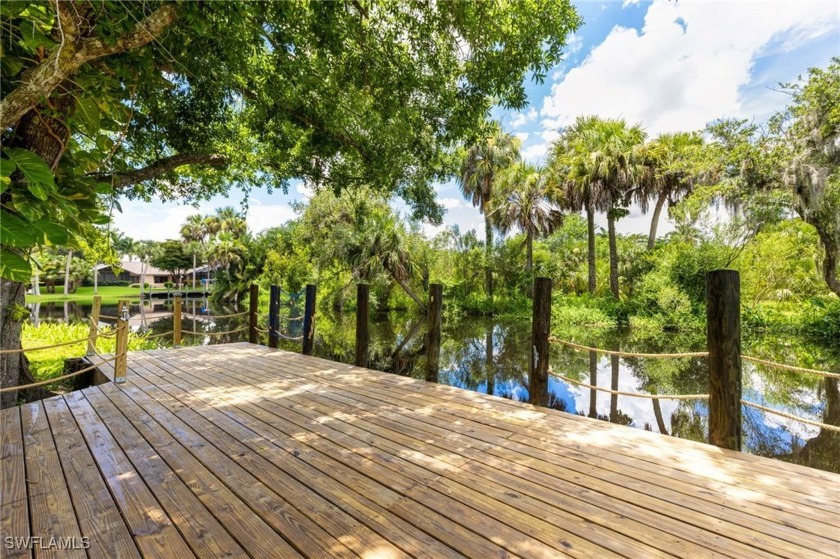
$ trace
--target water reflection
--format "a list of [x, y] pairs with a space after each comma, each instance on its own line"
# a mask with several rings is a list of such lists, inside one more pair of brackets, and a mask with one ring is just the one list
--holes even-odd
[[[446, 319], [443, 323], [438, 382], [521, 401], [529, 401], [527, 378], [530, 320], [495, 321], [483, 318]], [[551, 366], [557, 373], [582, 383], [619, 391], [664, 394], [703, 394], [708, 392], [706, 358], [657, 359], [607, 356], [552, 345]], [[555, 409], [698, 441], [707, 440], [707, 401], [638, 398], [590, 390], [550, 376], [548, 386], [548, 405]], [[840, 473], [840, 434], [745, 407], [743, 411], [744, 450], [750, 452]], [[840, 393], [837, 380], [764, 368], [744, 363], [744, 399], [820, 422], [840, 426]], [[425, 379], [428, 337], [425, 319], [409, 314], [371, 317], [369, 367], [406, 376]], [[646, 353], [702, 351], [705, 343], [702, 333], [670, 333], [651, 336], [633, 332], [565, 331], [559, 336], [592, 346]], [[744, 336], [744, 352], [780, 362], [799, 363], [821, 370], [839, 370], [840, 348], [806, 339]], [[184, 345], [239, 342], [247, 340], [247, 331], [218, 336], [213, 334], [244, 327], [247, 317], [215, 318], [211, 315], [234, 314], [237, 308], [213, 307], [206, 299], [186, 300], [183, 328], [199, 334], [184, 334]], [[336, 361], [354, 363], [355, 316], [320, 314], [316, 318], [315, 355]], [[171, 301], [146, 302], [131, 306], [131, 329], [158, 334], [172, 330]], [[70, 303], [44, 303], [33, 307], [33, 321], [87, 320], [91, 307]], [[302, 335], [302, 321], [281, 321], [281, 332], [290, 337]], [[300, 352], [300, 342], [281, 340], [280, 347]], [[281, 311], [286, 317], [302, 314], [302, 304]], [[116, 304], [102, 306], [102, 314], [116, 316]], [[259, 343], [268, 343], [264, 334]]]

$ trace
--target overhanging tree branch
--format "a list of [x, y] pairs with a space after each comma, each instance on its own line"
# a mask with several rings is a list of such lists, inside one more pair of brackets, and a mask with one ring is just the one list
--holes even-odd
[[26, 113], [35, 107], [40, 100], [49, 96], [57, 86], [74, 74], [82, 65], [96, 59], [138, 48], [147, 44], [156, 38], [175, 21], [177, 14], [175, 6], [170, 4], [160, 7], [135, 26], [133, 30], [119, 38], [113, 44], [107, 44], [95, 37], [80, 39], [76, 33], [75, 21], [62, 7], [62, 2], [58, 2], [58, 11], [63, 33], [62, 41], [59, 47], [54, 49], [39, 65], [27, 72], [21, 84], [0, 101], [0, 129], [4, 130], [15, 126]]
[[90, 176], [99, 181], [108, 183], [113, 185], [115, 189], [127, 187], [156, 177], [186, 165], [202, 165], [220, 167], [226, 166], [229, 162], [228, 157], [218, 154], [179, 154], [158, 160], [142, 168], [110, 174], [95, 174]]

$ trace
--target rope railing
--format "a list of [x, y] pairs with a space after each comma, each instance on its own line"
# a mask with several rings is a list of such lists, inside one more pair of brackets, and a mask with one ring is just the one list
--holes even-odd
[[207, 318], [230, 318], [244, 316], [249, 314], [249, 311], [245, 311], [233, 314], [221, 315], [208, 314], [204, 315], [198, 315]]
[[61, 343], [44, 346], [40, 346], [29, 348], [12, 349], [0, 350], [0, 354], [11, 354], [40, 351], [82, 343], [87, 343], [88, 339], [87, 337], [85, 338]]
[[[651, 399], [686, 400], [709, 400], [709, 394], [649, 394], [616, 390], [591, 385], [569, 378], [549, 369], [550, 374], [568, 383], [585, 388], [589, 389], [621, 396]], [[805, 424], [835, 432], [840, 432], [840, 426], [837, 426], [808, 419], [783, 411], [758, 404], [747, 400], [741, 399], [741, 404], [764, 412], [782, 417]]]
[[218, 336], [236, 333], [243, 331], [248, 329], [248, 326], [244, 326], [233, 330], [216, 332], [203, 332], [190, 330], [186, 330], [182, 329], [181, 332], [187, 334], [197, 335]]
[[605, 392], [616, 395], [633, 397], [651, 399], [689, 400], [705, 400], [709, 399], [709, 394], [649, 394], [634, 392], [621, 391], [595, 386], [571, 379], [558, 373], [549, 368], [549, 374], [571, 384], [585, 388]]
[[803, 418], [783, 411], [761, 405], [756, 403], [741, 399], [740, 402], [744, 405], [768, 413], [789, 419], [809, 425], [836, 432], [840, 432], [840, 426], [837, 426]]
[[659, 358], [677, 358], [700, 357], [708, 357], [708, 352], [663, 353], [646, 353], [628, 352], [616, 350], [610, 350], [582, 345], [550, 336], [549, 341], [553, 343], [558, 343], [574, 349], [589, 351], [622, 357]]
[[[550, 336], [549, 341], [553, 343], [557, 343], [571, 348], [586, 351], [590, 351], [623, 357], [658, 358], [708, 357], [708, 352], [663, 353], [642, 353], [611, 350], [587, 346]], [[794, 372], [818, 375], [830, 378], [836, 378], [840, 379], [840, 373], [836, 373], [784, 364], [754, 357], [746, 355], [741, 355], [742, 360], [752, 363]]]
[[0, 388], [0, 393], [27, 389], [52, 384], [57, 382], [75, 377], [93, 370], [106, 363], [116, 361], [117, 355], [111, 358], [100, 362], [78, 371], [57, 377], [33, 383], [11, 387]]
[[145, 340], [150, 340], [167, 336], [170, 336], [174, 334], [174, 329], [169, 331], [149, 336], [144, 334], [141, 334]]
[[741, 358], [746, 361], [757, 364], [780, 369], [795, 372], [818, 375], [830, 378], [836, 378], [840, 379], [840, 373], [835, 373], [790, 365], [780, 363], [766, 360], [750, 356], [742, 355]]

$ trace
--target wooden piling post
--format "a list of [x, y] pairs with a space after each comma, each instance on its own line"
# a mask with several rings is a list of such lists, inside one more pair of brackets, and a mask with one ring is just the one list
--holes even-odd
[[537, 277], [534, 282], [533, 314], [532, 325], [532, 345], [529, 363], [529, 397], [532, 404], [545, 407], [548, 403], [549, 338], [550, 330], [551, 296], [552, 285], [549, 278]]
[[90, 317], [90, 324], [88, 340], [87, 355], [91, 355], [95, 354], [96, 345], [98, 337], [98, 331], [99, 319], [101, 308], [101, 296], [95, 295], [93, 299], [93, 305]]
[[174, 311], [173, 320], [173, 346], [177, 348], [180, 346], [182, 338], [182, 301], [180, 296], [176, 296], [174, 299], [173, 313]]
[[368, 367], [369, 349], [369, 286], [366, 284], [357, 284], [356, 318], [355, 360], [355, 366], [364, 367]]
[[268, 336], [268, 347], [277, 348], [279, 344], [279, 332], [280, 328], [279, 313], [281, 291], [279, 286], [272, 285], [270, 288], [270, 294]]
[[254, 344], [258, 343], [258, 337], [257, 324], [258, 316], [259, 294], [259, 286], [256, 284], [251, 284], [249, 294], [249, 343]]
[[116, 340], [114, 370], [114, 383], [120, 383], [125, 382], [127, 367], [128, 326], [129, 311], [128, 311], [129, 305], [127, 301], [119, 301], [117, 314], [118, 318], [116, 325]]
[[740, 285], [739, 272], [732, 270], [715, 270], [706, 275], [706, 300], [709, 389], [709, 442], [722, 448], [740, 450], [742, 441], [741, 418], [742, 380], [740, 316]]
[[302, 345], [302, 353], [305, 355], [312, 355], [314, 347], [315, 313], [316, 303], [316, 286], [309, 283], [306, 287], [305, 300], [304, 327]]
[[442, 292], [443, 286], [440, 284], [430, 284], [429, 289], [428, 326], [428, 334], [426, 372], [425, 376], [427, 381], [434, 382], [438, 382], [441, 338], [442, 312]]

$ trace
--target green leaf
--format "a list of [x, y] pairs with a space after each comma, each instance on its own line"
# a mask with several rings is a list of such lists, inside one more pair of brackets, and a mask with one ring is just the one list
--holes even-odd
[[14, 162], [9, 159], [0, 159], [0, 176], [5, 178], [9, 178], [17, 168]]
[[23, 283], [29, 281], [32, 271], [30, 263], [20, 256], [10, 251], [4, 250], [0, 250], [0, 277]]
[[48, 164], [39, 156], [31, 151], [20, 148], [5, 148], [4, 152], [16, 165], [27, 180], [27, 186], [32, 194], [41, 200], [46, 200], [55, 189], [54, 176]]
[[31, 247], [34, 243], [34, 239], [32, 235], [30, 224], [23, 220], [13, 213], [2, 210], [0, 213], [0, 241], [4, 245], [12, 247], [25, 248]]
[[14, 210], [30, 221], [34, 221], [40, 218], [44, 215], [44, 205], [37, 201], [30, 199], [27, 195], [23, 194], [13, 193], [12, 198], [12, 205]]
[[96, 102], [93, 98], [88, 97], [79, 99], [77, 103], [77, 110], [76, 115], [89, 135], [94, 136], [99, 132], [101, 123], [101, 117], [99, 109]]
[[64, 227], [55, 223], [43, 220], [39, 220], [30, 224], [34, 230], [35, 242], [38, 244], [49, 244], [57, 246], [64, 246], [68, 241], [68, 233]]

